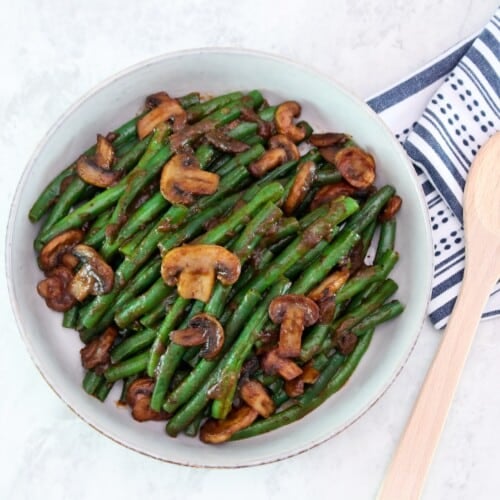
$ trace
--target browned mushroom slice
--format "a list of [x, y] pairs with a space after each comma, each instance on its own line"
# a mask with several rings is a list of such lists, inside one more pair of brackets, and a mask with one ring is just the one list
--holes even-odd
[[269, 417], [275, 410], [275, 405], [264, 386], [256, 380], [247, 380], [240, 386], [240, 396], [247, 404], [265, 418]]
[[259, 159], [251, 163], [248, 167], [249, 172], [254, 176], [259, 178], [263, 176], [268, 172], [281, 165], [287, 161], [287, 154], [285, 150], [281, 148], [267, 150]]
[[294, 142], [293, 142], [286, 136], [282, 134], [277, 134], [270, 138], [268, 143], [269, 149], [275, 149], [280, 148], [285, 150], [287, 157], [287, 161], [299, 160], [300, 154], [298, 149]]
[[136, 420], [140, 422], [151, 420], [167, 420], [168, 414], [163, 411], [158, 412], [150, 408], [151, 397], [154, 387], [155, 381], [151, 378], [139, 378], [130, 384], [127, 390], [126, 396], [127, 404], [132, 408], [132, 417]]
[[396, 214], [399, 211], [402, 204], [402, 198], [397, 195], [393, 195], [387, 202], [385, 206], [379, 216], [379, 221], [384, 222], [391, 220]]
[[308, 297], [313, 300], [316, 301], [320, 300], [322, 297], [335, 295], [340, 288], [345, 284], [348, 279], [350, 275], [350, 271], [347, 269], [342, 269], [334, 272], [326, 278], [316, 287], [310, 292], [309, 291]]
[[46, 272], [46, 278], [38, 283], [37, 288], [38, 294], [44, 298], [48, 307], [53, 310], [60, 312], [65, 312], [75, 305], [76, 301], [67, 288], [73, 276], [72, 272], [64, 266], [58, 266]]
[[261, 364], [262, 368], [267, 374], [272, 375], [278, 374], [286, 380], [291, 380], [301, 375], [303, 370], [293, 361], [289, 359], [280, 357], [276, 348], [265, 353], [261, 359]]
[[214, 358], [218, 355], [222, 348], [224, 343], [224, 329], [218, 320], [209, 314], [201, 313], [193, 316], [189, 321], [187, 328], [180, 330], [175, 330], [170, 333], [170, 340], [174, 343], [186, 347], [204, 345], [200, 352], [201, 357], [209, 360]]
[[42, 270], [46, 271], [58, 265], [60, 262], [63, 255], [71, 251], [75, 245], [76, 245], [83, 239], [84, 233], [82, 230], [76, 229], [71, 229], [58, 235], [48, 242], [42, 249], [39, 256], [39, 265]]
[[205, 135], [206, 140], [216, 148], [221, 151], [229, 153], [241, 153], [248, 150], [250, 146], [244, 142], [233, 138], [219, 130], [220, 129], [216, 129], [209, 132]]
[[151, 110], [156, 107], [163, 103], [169, 102], [173, 99], [164, 91], [160, 91], [146, 97], [145, 103], [145, 107], [147, 110]]
[[350, 331], [346, 333], [338, 336], [337, 340], [336, 345], [340, 353], [344, 355], [349, 355], [354, 349], [358, 341], [358, 337]]
[[301, 105], [295, 101], [286, 101], [277, 107], [274, 119], [277, 131], [281, 134], [283, 134], [296, 143], [302, 141], [306, 135], [306, 128], [294, 124], [293, 119], [301, 115]]
[[339, 144], [343, 144], [352, 138], [348, 135], [343, 133], [322, 133], [318, 134], [312, 134], [309, 139], [309, 142], [314, 146], [320, 148], [338, 145]]
[[285, 201], [283, 206], [283, 210], [286, 215], [291, 215], [305, 198], [309, 191], [316, 177], [316, 164], [312, 161], [307, 161], [302, 163], [299, 168], [293, 184]]
[[162, 102], [156, 107], [137, 121], [137, 134], [139, 139], [142, 140], [152, 132], [156, 127], [162, 123], [169, 122], [174, 132], [178, 131], [186, 125], [187, 121], [187, 113], [175, 99], [169, 99]]
[[82, 156], [77, 160], [76, 171], [81, 179], [88, 184], [102, 188], [108, 187], [116, 183], [121, 177], [123, 173], [121, 170], [111, 170], [107, 168], [100, 167], [86, 156]]
[[88, 370], [92, 370], [101, 375], [110, 364], [110, 350], [116, 340], [118, 333], [116, 327], [110, 326], [98, 337], [93, 340], [83, 348], [80, 351], [82, 366]]
[[245, 120], [256, 123], [258, 125], [257, 134], [265, 139], [267, 139], [271, 136], [273, 129], [272, 123], [264, 120], [251, 108], [247, 107], [243, 107], [241, 111], [240, 117]]
[[340, 196], [350, 196], [356, 193], [356, 188], [344, 181], [341, 181], [336, 183], [327, 185], [320, 188], [315, 194], [310, 206], [310, 209], [313, 210], [322, 205], [328, 203], [333, 200]]
[[341, 149], [335, 154], [335, 165], [347, 182], [358, 189], [365, 189], [371, 186], [375, 179], [375, 162], [373, 156], [359, 148], [354, 146]]
[[228, 441], [234, 433], [251, 425], [259, 415], [257, 411], [246, 405], [244, 405], [236, 409], [233, 409], [224, 420], [209, 419], [200, 427], [200, 440], [205, 443], [212, 444], [219, 444]]
[[173, 203], [187, 205], [192, 204], [195, 200], [195, 195], [207, 195], [212, 194], [217, 190], [219, 182], [219, 175], [201, 170], [198, 162], [194, 155], [187, 153], [180, 153], [175, 155], [167, 162], [163, 168], [160, 181], [160, 190], [164, 198]]
[[62, 265], [71, 270], [75, 269], [78, 265], [79, 263], [79, 259], [72, 254], [68, 252], [62, 255], [60, 260]]
[[280, 335], [278, 351], [280, 356], [284, 358], [289, 357], [296, 357], [300, 355], [301, 347], [301, 339], [304, 328], [315, 324], [319, 318], [319, 309], [316, 303], [312, 300], [302, 295], [289, 294], [276, 297], [269, 306], [269, 317], [275, 323], [280, 325]]
[[308, 294], [308, 297], [315, 301], [319, 308], [319, 322], [322, 324], [328, 324], [333, 320], [336, 307], [335, 295], [339, 289], [343, 286], [349, 277], [350, 273], [349, 269], [344, 268], [338, 271], [336, 271], [328, 277], [319, 285]]
[[187, 299], [195, 299], [205, 302], [209, 301], [216, 277], [223, 285], [233, 284], [238, 280], [241, 270], [241, 265], [238, 257], [222, 246], [214, 245], [186, 245], [174, 249], [165, 254], [162, 260], [161, 273], [163, 280], [170, 286], [177, 284], [177, 289], [180, 296]]
[[81, 261], [82, 265], [79, 270], [73, 278], [69, 286], [70, 292], [77, 300], [82, 301], [89, 295], [102, 295], [111, 291], [114, 281], [114, 273], [112, 268], [105, 262], [97, 251], [91, 247], [83, 244], [79, 244], [73, 248], [73, 254]]
[[94, 158], [95, 162], [97, 166], [105, 169], [109, 169], [113, 163], [115, 155], [113, 146], [109, 140], [105, 137], [98, 133], [97, 137], [96, 152]]
[[297, 397], [304, 393], [305, 384], [314, 384], [317, 380], [319, 378], [320, 372], [314, 368], [311, 362], [304, 365], [302, 374], [295, 378], [291, 380], [287, 380], [284, 385], [285, 391], [288, 396], [292, 398]]
[[287, 395], [291, 398], [296, 398], [304, 393], [304, 382], [301, 376], [299, 376], [294, 379], [285, 381], [284, 388]]

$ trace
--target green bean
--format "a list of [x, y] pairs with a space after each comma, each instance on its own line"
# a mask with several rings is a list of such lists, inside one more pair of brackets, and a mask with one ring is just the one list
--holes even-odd
[[144, 371], [146, 367], [149, 354], [147, 351], [111, 366], [103, 373], [107, 381], [111, 382], [138, 374]]
[[369, 346], [373, 333], [372, 331], [366, 334], [358, 343], [353, 351], [342, 365], [343, 357], [339, 355], [334, 355], [327, 367], [315, 384], [305, 391], [304, 395], [299, 398], [299, 403], [281, 412], [275, 414], [266, 419], [259, 420], [255, 422], [247, 428], [237, 432], [231, 437], [231, 440], [237, 440], [255, 436], [265, 433], [283, 426], [302, 418], [320, 405], [332, 395], [343, 387], [358, 365]]
[[151, 329], [145, 329], [134, 334], [124, 340], [110, 351], [111, 359], [114, 364], [138, 352], [142, 351], [150, 346], [156, 336], [156, 331]]
[[[168, 390], [176, 369], [182, 360], [182, 356], [186, 350], [183, 346], [170, 342], [165, 352], [160, 358], [155, 369], [156, 380], [150, 403], [151, 408], [157, 411], [160, 411], [164, 402], [166, 394]], [[195, 315], [202, 311], [205, 305], [202, 301], [195, 301], [192, 306], [186, 318], [180, 326], [180, 329], [187, 328], [189, 320]], [[156, 339], [161, 337], [164, 326], [162, 323]], [[168, 334], [175, 327], [174, 323], [169, 325]], [[153, 346], [151, 354], [158, 352]], [[148, 374], [150, 371], [151, 364], [148, 364]], [[177, 299], [183, 301], [186, 299]], [[150, 363], [152, 358], [150, 355]], [[157, 339], [154, 343], [157, 344]]]
[[384, 253], [388, 250], [393, 250], [394, 248], [396, 232], [396, 219], [392, 219], [381, 223], [380, 228], [380, 232], [375, 259], [374, 258], [375, 263], [379, 263], [383, 257]]
[[114, 385], [114, 382], [109, 382], [105, 380], [103, 380], [99, 385], [94, 394], [96, 398], [102, 402], [104, 402]]
[[77, 304], [70, 309], [64, 313], [62, 325], [66, 328], [75, 328], [76, 326], [79, 312], [79, 308]]
[[286, 293], [291, 284], [287, 279], [281, 278], [273, 286], [265, 298], [256, 310], [241, 333], [222, 363], [222, 367], [218, 366], [217, 375], [218, 397], [213, 401], [212, 408], [212, 417], [221, 419], [225, 418], [231, 409], [233, 400], [242, 366], [268, 319], [268, 308], [273, 298]]
[[393, 300], [383, 305], [367, 316], [351, 329], [351, 332], [359, 336], [368, 330], [374, 328], [378, 325], [391, 319], [401, 314], [405, 307], [397, 300]]
[[196, 403], [191, 404], [192, 412], [198, 413], [196, 409], [200, 403], [200, 396], [195, 395], [200, 393], [200, 388], [207, 380], [210, 375], [217, 365], [220, 359], [227, 353], [236, 337], [239, 333], [246, 319], [252, 312], [258, 303], [262, 300], [262, 296], [251, 289], [245, 296], [237, 310], [230, 316], [230, 320], [226, 323], [223, 316], [220, 323], [224, 324], [225, 336], [224, 344], [221, 352], [218, 358], [211, 360], [202, 359], [196, 366], [183, 383], [169, 395], [163, 407], [167, 412], [172, 413], [183, 404], [188, 402], [191, 397], [198, 398]]
[[82, 384], [84, 390], [89, 394], [93, 395], [97, 389], [100, 383], [104, 380], [104, 376], [96, 374], [94, 371], [88, 370], [85, 375]]
[[337, 169], [333, 168], [334, 169], [322, 169], [318, 171], [314, 183], [315, 186], [321, 186], [325, 185], [332, 184], [339, 182], [343, 179], [341, 174]]

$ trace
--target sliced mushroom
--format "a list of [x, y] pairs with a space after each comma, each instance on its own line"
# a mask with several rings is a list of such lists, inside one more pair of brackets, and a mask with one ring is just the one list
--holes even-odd
[[250, 146], [244, 142], [233, 138], [226, 134], [220, 129], [215, 129], [205, 134], [205, 139], [216, 148], [221, 151], [229, 153], [241, 153], [248, 150]]
[[341, 181], [336, 183], [327, 185], [320, 188], [315, 194], [310, 206], [310, 209], [313, 210], [322, 205], [328, 203], [333, 200], [340, 196], [350, 196], [357, 192], [356, 188], [344, 181]]
[[348, 135], [343, 133], [332, 133], [330, 132], [328, 133], [312, 134], [308, 141], [314, 146], [320, 148], [332, 146], [345, 143], [352, 138]]
[[358, 341], [358, 337], [351, 332], [347, 332], [347, 333], [340, 335], [337, 340], [336, 344], [337, 348], [341, 354], [346, 355], [351, 354], [354, 349]]
[[45, 271], [57, 266], [61, 261], [62, 256], [72, 250], [74, 246], [81, 242], [85, 234], [82, 230], [76, 229], [71, 229], [58, 235], [48, 242], [42, 249], [38, 259], [40, 268]]
[[302, 163], [299, 168], [293, 184], [285, 201], [283, 206], [283, 210], [286, 215], [291, 215], [305, 198], [309, 192], [316, 177], [316, 164], [312, 161], [307, 161]]
[[145, 107], [147, 110], [151, 110], [156, 107], [163, 103], [170, 102], [171, 98], [165, 91], [160, 91], [146, 97], [145, 103]]
[[353, 146], [341, 149], [335, 154], [335, 165], [347, 182], [358, 189], [365, 189], [371, 186], [375, 179], [375, 162], [373, 156], [359, 148]]
[[277, 373], [286, 380], [291, 380], [301, 375], [303, 370], [293, 361], [287, 358], [282, 358], [278, 353], [278, 349], [276, 348], [265, 352], [261, 359], [261, 365], [263, 370], [270, 375], [274, 375]]
[[38, 283], [37, 288], [38, 294], [44, 298], [48, 307], [53, 310], [60, 312], [64, 312], [68, 310], [76, 304], [76, 300], [71, 294], [68, 289], [69, 284], [73, 276], [72, 272], [66, 266], [58, 266], [46, 272], [46, 278]]
[[106, 169], [109, 169], [113, 163], [115, 155], [114, 149], [110, 141], [105, 137], [98, 133], [97, 137], [96, 152], [94, 158], [95, 164], [99, 167]]
[[305, 384], [313, 384], [316, 382], [320, 375], [320, 371], [315, 368], [314, 367], [312, 362], [308, 362], [307, 364], [303, 366], [303, 372], [301, 376], [302, 379]]
[[323, 159], [327, 162], [334, 165], [335, 163], [335, 158], [336, 154], [345, 146], [342, 144], [337, 144], [337, 145], [322, 147], [318, 149], [318, 151]]
[[202, 120], [192, 125], [187, 126], [170, 136], [170, 145], [174, 151], [179, 153], [184, 152], [190, 143], [202, 137], [203, 135], [216, 128], [216, 122], [209, 120]]
[[278, 349], [279, 355], [284, 358], [291, 357], [296, 357], [300, 355], [301, 347], [301, 339], [304, 328], [315, 324], [319, 318], [319, 309], [316, 303], [312, 300], [302, 295], [290, 294], [276, 297], [269, 306], [269, 317], [275, 323], [280, 325], [280, 337]]
[[385, 222], [391, 220], [396, 214], [399, 210], [402, 204], [402, 198], [397, 195], [393, 195], [387, 202], [385, 206], [378, 217], [381, 222]]
[[304, 393], [304, 382], [301, 376], [299, 376], [293, 379], [285, 381], [284, 389], [289, 398], [296, 398]]
[[127, 390], [126, 399], [128, 404], [132, 410], [132, 417], [136, 420], [140, 422], [151, 420], [167, 420], [168, 414], [163, 411], [158, 412], [150, 408], [151, 397], [154, 387], [155, 381], [151, 378], [139, 378], [130, 384]]
[[273, 124], [260, 118], [260, 117], [253, 109], [248, 107], [242, 108], [240, 116], [245, 120], [251, 122], [257, 123], [258, 127], [257, 134], [267, 140], [271, 135], [273, 131]]
[[139, 139], [142, 140], [152, 132], [156, 127], [162, 123], [169, 122], [174, 132], [178, 131], [186, 125], [187, 121], [187, 113], [175, 99], [168, 98], [168, 100], [165, 98], [162, 102], [137, 121], [137, 134]]
[[113, 287], [114, 281], [114, 270], [105, 262], [97, 251], [88, 245], [80, 244], [73, 248], [73, 254], [81, 261], [82, 265], [70, 283], [70, 292], [77, 300], [82, 301], [89, 295], [102, 295], [110, 292]]
[[91, 341], [90, 343], [80, 350], [81, 360], [82, 366], [88, 370], [92, 370], [101, 375], [109, 365], [111, 360], [110, 355], [110, 351], [118, 335], [118, 331], [115, 326], [110, 326], [98, 337]]
[[186, 347], [204, 345], [200, 352], [200, 356], [208, 360], [213, 359], [220, 353], [224, 343], [224, 329], [218, 320], [209, 314], [201, 313], [192, 317], [189, 321], [187, 328], [180, 330], [175, 330], [170, 333], [170, 340], [174, 343]]
[[267, 146], [271, 149], [275, 149], [280, 148], [285, 150], [287, 157], [287, 161], [292, 161], [300, 159], [300, 154], [298, 149], [294, 142], [293, 142], [286, 136], [282, 134], [277, 134], [270, 138]]
[[195, 156], [189, 153], [180, 153], [175, 155], [167, 162], [163, 168], [160, 181], [160, 190], [165, 199], [175, 204], [189, 205], [195, 201], [194, 195], [205, 195], [212, 194], [217, 190], [219, 182], [219, 176], [214, 173], [204, 171], [200, 169], [200, 165]]
[[308, 294], [308, 297], [316, 302], [319, 308], [320, 314], [319, 322], [322, 324], [329, 324], [333, 319], [336, 307], [335, 295], [340, 288], [346, 283], [350, 275], [349, 269], [343, 267], [343, 269], [336, 271], [329, 276], [319, 285]]
[[219, 444], [228, 441], [234, 433], [251, 425], [259, 415], [257, 411], [246, 405], [244, 405], [236, 409], [233, 409], [224, 420], [209, 419], [200, 427], [200, 440], [205, 443], [212, 444]]
[[308, 297], [316, 302], [317, 301], [326, 296], [331, 296], [335, 295], [340, 288], [346, 283], [350, 275], [350, 271], [347, 269], [342, 269], [334, 272], [326, 278], [316, 287], [310, 292], [309, 291]]
[[62, 255], [60, 260], [62, 265], [71, 270], [75, 269], [78, 265], [80, 260], [71, 253], [67, 252]]
[[163, 280], [170, 286], [177, 284], [178, 293], [182, 297], [188, 299], [195, 299], [205, 302], [209, 301], [216, 277], [224, 285], [234, 284], [238, 280], [241, 270], [241, 266], [239, 258], [222, 246], [214, 245], [201, 245], [187, 245], [176, 248], [165, 254], [162, 260], [161, 273]]
[[76, 171], [79, 177], [86, 183], [97, 187], [104, 188], [108, 187], [116, 183], [121, 177], [123, 173], [121, 170], [111, 170], [108, 168], [103, 168], [83, 154], [78, 160], [76, 167]]
[[304, 393], [305, 384], [314, 384], [317, 380], [319, 378], [320, 372], [314, 368], [311, 362], [308, 362], [303, 368], [303, 373], [294, 379], [286, 381], [284, 387], [286, 392], [288, 396], [292, 398], [297, 397]]
[[274, 149], [268, 150], [258, 159], [250, 164], [248, 167], [249, 172], [255, 177], [259, 178], [265, 175], [266, 173], [283, 164], [287, 161], [287, 154], [285, 150], [281, 148]]
[[295, 101], [286, 101], [277, 107], [274, 119], [277, 131], [281, 134], [283, 134], [296, 143], [302, 141], [305, 137], [307, 132], [305, 128], [294, 124], [293, 119], [301, 115], [301, 105]]
[[269, 417], [275, 410], [275, 405], [264, 386], [256, 380], [247, 380], [240, 386], [240, 396], [243, 401], [265, 418]]

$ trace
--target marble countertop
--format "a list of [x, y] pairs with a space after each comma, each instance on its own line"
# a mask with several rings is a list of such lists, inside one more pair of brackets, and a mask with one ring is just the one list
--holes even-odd
[[[18, 0], [0, 5], [0, 116], [4, 124], [0, 131], [0, 181], [5, 193], [0, 199], [0, 241], [4, 241], [9, 207], [25, 163], [50, 125], [74, 100], [103, 79], [136, 62], [169, 51], [193, 47], [222, 46], [253, 48], [287, 56], [317, 68], [345, 84], [363, 99], [411, 73], [455, 43], [479, 31], [496, 8], [497, 0], [404, 0], [369, 1], [357, 0], [268, 1], [190, 0], [128, 2], [118, 1]], [[4, 333], [0, 336], [0, 499], [97, 499], [101, 498], [236, 499], [332, 498], [373, 499], [441, 336], [427, 321], [408, 363], [388, 392], [365, 416], [334, 439], [300, 456], [275, 464], [240, 470], [198, 470], [161, 463], [125, 449], [100, 435], [76, 417], [45, 384], [30, 359], [16, 327], [7, 296], [2, 249], [0, 307]], [[498, 383], [500, 376], [500, 319], [481, 323], [423, 495], [424, 499], [495, 499], [500, 491], [500, 394]]]

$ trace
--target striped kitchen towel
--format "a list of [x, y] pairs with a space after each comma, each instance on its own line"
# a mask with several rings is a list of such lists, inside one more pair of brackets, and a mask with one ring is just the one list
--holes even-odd
[[[478, 36], [456, 46], [414, 75], [379, 95], [370, 99], [368, 103], [395, 133], [413, 162], [425, 195], [430, 214], [434, 247], [434, 277], [429, 310], [430, 319], [437, 328], [443, 328], [449, 318], [459, 290], [464, 268], [464, 249], [462, 219], [462, 197], [469, 166], [481, 145], [500, 128], [500, 116], [499, 99], [500, 91], [499, 72], [500, 8]], [[483, 319], [500, 316], [500, 284], [496, 284], [483, 315]]]

